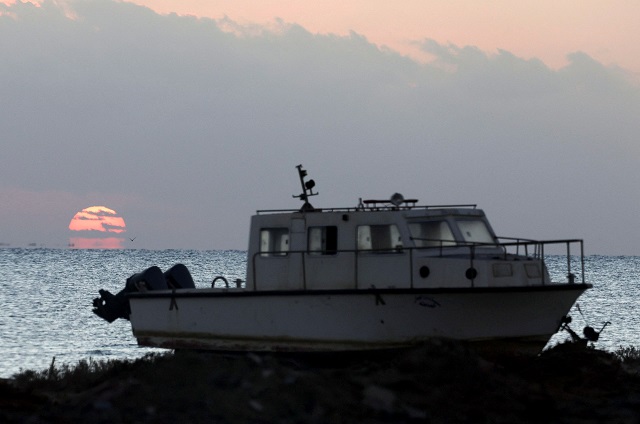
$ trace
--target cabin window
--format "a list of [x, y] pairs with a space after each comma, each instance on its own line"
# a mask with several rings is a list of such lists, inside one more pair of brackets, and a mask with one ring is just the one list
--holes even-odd
[[381, 251], [402, 248], [402, 241], [400, 233], [396, 225], [392, 224], [393, 225], [368, 225], [358, 226], [357, 235], [358, 250], [379, 250]]
[[289, 250], [289, 232], [287, 228], [270, 228], [268, 229], [262, 229], [260, 233], [260, 252], [262, 252], [262, 256], [280, 256], [285, 255]]
[[493, 271], [493, 276], [497, 278], [504, 277], [509, 277], [513, 276], [513, 272], [512, 265], [509, 263], [494, 263], [492, 267]]
[[480, 220], [459, 220], [457, 223], [465, 242], [471, 243], [490, 244], [495, 244], [495, 241], [484, 221]]
[[411, 235], [416, 247], [429, 247], [450, 246], [455, 245], [455, 239], [448, 223], [443, 220], [436, 220], [438, 221], [415, 222], [408, 224]]
[[325, 226], [321, 227], [310, 227], [308, 233], [308, 249], [310, 254], [333, 255], [337, 253], [337, 235], [338, 231], [336, 226]]

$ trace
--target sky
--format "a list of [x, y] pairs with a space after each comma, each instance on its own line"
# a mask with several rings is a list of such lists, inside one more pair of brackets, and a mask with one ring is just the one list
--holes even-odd
[[542, 239], [583, 238], [587, 254], [640, 255], [639, 197], [640, 167], [640, 31], [634, 21], [640, 14], [639, 2], [554, 1], [487, 1], [407, 1], [394, 5], [379, 1], [304, 2], [288, 1], [46, 1], [32, 3], [0, 2], [0, 129], [0, 243], [18, 246], [30, 244], [66, 248], [71, 236], [69, 225], [79, 211], [100, 204], [126, 221], [125, 248], [246, 249], [249, 219], [256, 209], [297, 208], [300, 188], [295, 166], [302, 163], [316, 183], [315, 207], [356, 206], [359, 198], [387, 198], [397, 191], [424, 204], [475, 203], [486, 212], [499, 236]]
[[474, 46], [486, 52], [495, 52], [499, 49], [506, 50], [526, 59], [541, 58], [546, 65], [557, 69], [568, 64], [567, 53], [581, 50], [605, 65], [616, 64], [640, 75], [640, 48], [637, 42], [638, 30], [637, 19], [640, 14], [640, 2], [633, 0], [606, 2], [599, 0], [492, 0], [488, 1], [468, 0], [405, 0], [398, 2], [383, 0], [326, 0], [318, 2], [282, 0], [151, 0], [135, 0], [134, 3], [146, 6], [165, 14], [172, 13], [221, 19], [226, 16], [241, 24], [268, 26], [278, 20], [301, 25], [311, 33], [349, 35], [351, 31], [364, 35], [370, 42], [393, 49], [423, 61], [432, 57], [420, 47], [425, 38], [463, 46]]

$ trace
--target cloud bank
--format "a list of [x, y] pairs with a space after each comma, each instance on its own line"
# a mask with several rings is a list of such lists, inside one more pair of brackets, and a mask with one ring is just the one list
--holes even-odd
[[244, 27], [231, 21], [158, 14], [134, 4], [111, 1], [76, 1], [63, 8], [47, 0], [39, 8], [29, 3], [0, 6], [0, 122], [3, 140], [0, 169], [0, 242], [42, 242], [48, 245], [65, 244], [67, 225], [75, 212], [93, 204], [103, 204], [120, 212], [139, 247], [215, 249], [246, 248], [248, 217], [257, 209], [299, 207], [291, 195], [299, 192], [295, 166], [302, 162], [317, 183], [316, 207], [355, 206], [359, 197], [386, 197], [397, 191], [426, 203], [477, 203], [486, 210], [499, 235], [538, 238], [585, 238], [588, 253], [638, 254], [639, 172], [640, 90], [622, 69], [605, 67], [582, 52], [568, 53], [568, 66], [554, 71], [538, 60], [523, 60], [504, 50], [490, 55], [472, 46], [445, 45], [425, 39], [420, 46], [435, 59], [426, 65], [374, 45], [355, 32], [346, 37], [313, 34], [298, 25], [282, 22], [276, 28]]

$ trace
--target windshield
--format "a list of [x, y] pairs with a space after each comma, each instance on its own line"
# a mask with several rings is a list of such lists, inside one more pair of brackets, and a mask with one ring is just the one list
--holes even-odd
[[455, 240], [452, 232], [447, 222], [443, 220], [438, 220], [436, 221], [430, 221], [409, 223], [409, 228], [411, 235], [416, 247], [429, 247], [448, 246], [455, 245]]
[[458, 220], [457, 224], [465, 242], [470, 243], [495, 244], [495, 241], [484, 221], [480, 220]]

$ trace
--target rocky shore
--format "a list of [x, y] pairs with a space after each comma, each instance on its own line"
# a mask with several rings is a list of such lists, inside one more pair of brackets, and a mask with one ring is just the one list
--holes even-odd
[[180, 352], [154, 356], [133, 361], [81, 362], [73, 367], [52, 365], [48, 370], [23, 372], [10, 379], [0, 381], [0, 422], [7, 423], [384, 423], [635, 423], [640, 423], [640, 354], [634, 347], [612, 353], [566, 343], [535, 356], [481, 354], [462, 344], [444, 341], [435, 341], [413, 349], [364, 357], [360, 355], [298, 356]]

